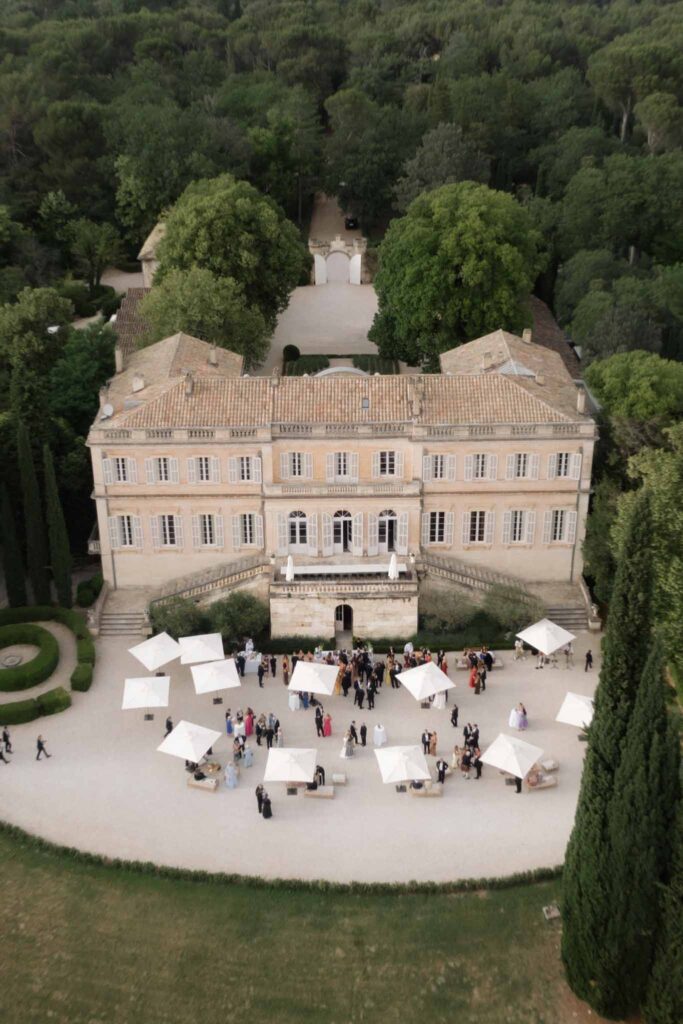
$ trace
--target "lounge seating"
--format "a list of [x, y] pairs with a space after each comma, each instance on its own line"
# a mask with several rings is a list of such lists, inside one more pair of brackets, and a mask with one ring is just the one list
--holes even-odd
[[[462, 670], [470, 670], [472, 666], [469, 661], [461, 657], [456, 662], [456, 668]], [[492, 666], [491, 671], [494, 669], [503, 668], [504, 664], [501, 658], [497, 657]]]
[[547, 775], [541, 772], [534, 772], [530, 772], [525, 781], [527, 789], [532, 790], [556, 787], [558, 783], [557, 777], [553, 775]]
[[194, 775], [187, 778], [187, 785], [190, 787], [213, 791], [215, 791], [218, 787], [218, 778], [214, 777], [208, 777], [199, 780], [194, 778]]
[[346, 773], [332, 773], [332, 783], [335, 785], [347, 785], [347, 777]]
[[425, 782], [423, 787], [419, 789], [412, 788], [411, 786], [408, 786], [408, 792], [415, 797], [441, 797], [443, 794], [443, 785], [436, 783]]
[[315, 789], [308, 789], [304, 790], [304, 796], [308, 798], [313, 798], [332, 799], [334, 796], [334, 785], [327, 785], [325, 786], [319, 786]]
[[551, 772], [559, 771], [559, 762], [552, 757], [548, 757], [540, 760], [538, 764], [541, 770], [546, 773]]

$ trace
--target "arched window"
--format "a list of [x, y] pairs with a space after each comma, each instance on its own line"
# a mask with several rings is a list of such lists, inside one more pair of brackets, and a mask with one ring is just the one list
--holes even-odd
[[306, 514], [301, 511], [294, 511], [290, 513], [288, 521], [289, 525], [289, 546], [307, 546], [307, 521]]
[[333, 522], [333, 543], [335, 553], [341, 553], [350, 551], [352, 544], [352, 516], [347, 510], [340, 510], [334, 513]]
[[397, 515], [393, 510], [383, 510], [378, 517], [378, 543], [380, 552], [392, 552], [396, 549]]

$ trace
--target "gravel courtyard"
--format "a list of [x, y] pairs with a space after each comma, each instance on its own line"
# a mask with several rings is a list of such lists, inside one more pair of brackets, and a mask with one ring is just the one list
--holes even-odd
[[[145, 674], [119, 638], [98, 640], [98, 664], [91, 692], [73, 695], [73, 707], [60, 715], [11, 728], [15, 753], [11, 766], [1, 764], [2, 818], [54, 841], [111, 856], [200, 869], [277, 877], [326, 878], [345, 882], [431, 880], [494, 876], [561, 863], [573, 819], [585, 746], [577, 740], [577, 729], [553, 722], [566, 690], [591, 695], [598, 678], [599, 637], [583, 633], [577, 640], [576, 668], [536, 671], [532, 660], [514, 664], [511, 652], [504, 652], [505, 667], [491, 672], [486, 692], [478, 697], [468, 688], [466, 672], [450, 669], [461, 716], [457, 732], [449, 723], [450, 709], [423, 711], [406, 690], [381, 689], [374, 711], [360, 711], [341, 696], [324, 701], [333, 719], [333, 737], [317, 741], [312, 711], [290, 712], [281, 677], [259, 689], [256, 676], [247, 676], [242, 689], [224, 692], [224, 706], [213, 706], [211, 695], [195, 696], [188, 666], [171, 665], [171, 713], [176, 724], [182, 718], [222, 730], [225, 708], [251, 705], [257, 713], [273, 711], [280, 717], [286, 746], [318, 746], [318, 759], [328, 773], [345, 770], [349, 781], [328, 801], [286, 796], [283, 785], [270, 785], [274, 816], [269, 822], [257, 815], [254, 788], [262, 780], [267, 750], [255, 746], [255, 765], [242, 771], [238, 789], [204, 792], [188, 787], [182, 760], [155, 752], [164, 732], [165, 710], [157, 711], [154, 721], [144, 722], [142, 711], [120, 711], [124, 677]], [[382, 784], [371, 744], [350, 760], [340, 760], [342, 734], [352, 719], [367, 723], [370, 743], [374, 723], [385, 725], [389, 744], [417, 743], [425, 726], [439, 733], [438, 751], [449, 759], [455, 742], [462, 743], [462, 726], [468, 721], [479, 723], [482, 749], [507, 728], [509, 709], [521, 700], [530, 714], [526, 738], [560, 761], [557, 789], [517, 794], [496, 771], [485, 766], [481, 781], [449, 776], [443, 799], [417, 799]], [[35, 762], [35, 736], [44, 734], [52, 760]], [[597, 663], [591, 674], [583, 672], [583, 654], [591, 646]], [[230, 743], [224, 734], [213, 751], [223, 764]], [[59, 674], [70, 671], [74, 652], [67, 652]]]

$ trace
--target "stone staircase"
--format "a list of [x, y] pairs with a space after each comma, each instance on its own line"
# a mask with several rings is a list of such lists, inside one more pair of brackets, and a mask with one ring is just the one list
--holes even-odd
[[130, 612], [104, 610], [100, 619], [99, 636], [104, 637], [110, 636], [135, 637], [147, 634], [147, 619], [144, 612], [128, 611]]
[[574, 633], [589, 629], [587, 609], [584, 605], [562, 605], [547, 608], [546, 613], [547, 617], [553, 622]]

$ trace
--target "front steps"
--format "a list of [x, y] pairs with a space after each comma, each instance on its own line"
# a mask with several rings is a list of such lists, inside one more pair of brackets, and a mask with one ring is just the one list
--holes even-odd
[[100, 618], [99, 637], [115, 636], [128, 637], [137, 637], [147, 635], [147, 618], [143, 612], [135, 611], [126, 612], [122, 611], [107, 611], [106, 606]]
[[567, 630], [574, 633], [587, 630], [589, 628], [587, 611], [585, 606], [573, 605], [564, 605], [560, 606], [548, 607], [546, 614], [548, 619]]

